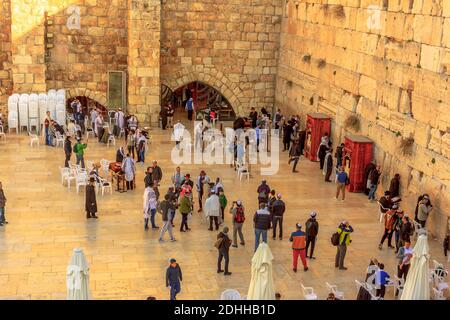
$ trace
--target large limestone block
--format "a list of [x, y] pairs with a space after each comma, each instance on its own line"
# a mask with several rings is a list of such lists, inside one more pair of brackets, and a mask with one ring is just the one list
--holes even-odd
[[377, 113], [378, 109], [378, 105], [374, 102], [364, 97], [361, 97], [357, 106], [357, 108], [356, 113], [360, 115], [361, 115], [362, 118], [366, 119], [371, 122], [376, 122]]
[[400, 88], [397, 87], [389, 84], [379, 84], [377, 87], [377, 100], [378, 104], [386, 106], [388, 108], [393, 111], [398, 111], [398, 107], [400, 95]]
[[431, 125], [433, 127], [437, 127], [437, 117], [438, 115], [436, 111], [436, 104], [433, 100], [422, 97], [418, 95], [413, 92], [412, 97], [412, 111], [414, 118], [421, 122]]
[[[443, 46], [450, 48], [450, 18], [445, 18], [443, 26], [442, 47]], [[450, 0], [448, 3], [450, 4]]]
[[416, 146], [416, 149], [414, 155], [414, 168], [418, 170], [423, 172], [425, 175], [432, 176], [434, 167], [434, 166], [431, 159], [436, 158], [437, 154], [431, 151], [420, 146]]
[[421, 50], [420, 65], [425, 69], [435, 72], [440, 72], [441, 70], [441, 61], [444, 55], [444, 49], [435, 46], [431, 46], [424, 44], [423, 43]]
[[431, 126], [422, 122], [418, 121], [417, 120], [414, 135], [414, 140], [416, 144], [421, 146], [422, 147], [426, 148], [428, 145], [431, 138]]
[[360, 94], [361, 95], [372, 101], [376, 101], [377, 91], [377, 84], [376, 80], [364, 75], [361, 75], [359, 86], [359, 90]]
[[425, 15], [415, 15], [413, 27], [414, 33], [413, 37], [414, 41], [431, 45], [438, 46], [441, 44], [441, 40], [442, 36], [444, 19], [442, 17], [438, 17]]
[[443, 10], [442, 15], [446, 17], [450, 17], [450, 2], [448, 1], [443, 1], [442, 6], [443, 4]]
[[441, 150], [442, 155], [449, 159], [450, 159], [450, 133], [447, 133], [443, 135], [442, 138], [441, 143], [442, 141]]
[[443, 133], [437, 129], [432, 128], [431, 131], [431, 137], [430, 142], [428, 146], [429, 149], [439, 154], [441, 153], [442, 137]]

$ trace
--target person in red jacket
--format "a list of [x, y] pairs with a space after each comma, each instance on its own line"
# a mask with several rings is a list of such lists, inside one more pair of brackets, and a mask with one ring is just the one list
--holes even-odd
[[293, 272], [297, 272], [298, 257], [300, 256], [305, 271], [309, 270], [308, 269], [306, 258], [306, 233], [301, 230], [302, 226], [300, 223], [297, 223], [296, 226], [297, 231], [293, 232], [289, 240], [292, 242], [293, 262]]

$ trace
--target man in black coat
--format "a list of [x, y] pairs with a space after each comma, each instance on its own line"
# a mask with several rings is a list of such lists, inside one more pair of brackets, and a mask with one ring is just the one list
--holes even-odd
[[319, 148], [318, 155], [318, 156], [320, 163], [320, 169], [323, 170], [324, 163], [326, 154], [328, 149], [328, 146], [325, 144], [321, 144]]
[[87, 219], [92, 218], [98, 219], [96, 218], [99, 218], [95, 215], [97, 211], [97, 205], [96, 198], [95, 185], [94, 187], [95, 180], [92, 176], [89, 181], [89, 183], [86, 187], [86, 197], [85, 208], [87, 216]]
[[[228, 270], [229, 264], [229, 249], [231, 245], [232, 242], [228, 236], [229, 227], [224, 227], [222, 232], [220, 232], [217, 236], [217, 246], [216, 246], [218, 250], [218, 266], [217, 273], [225, 272], [224, 273], [224, 275], [227, 276], [233, 274]], [[223, 259], [225, 260], [225, 267], [223, 271], [221, 268], [222, 258]]]
[[314, 211], [310, 213], [310, 217], [306, 222], [306, 230], [305, 228], [306, 236], [306, 257], [308, 257], [308, 249], [311, 244], [311, 248], [309, 256], [310, 259], [315, 259], [313, 256], [315, 245], [317, 234], [318, 236], [319, 225], [316, 219], [317, 213]]
[[276, 238], [276, 232], [278, 224], [279, 226], [279, 239], [282, 240], [283, 232], [283, 217], [285, 210], [285, 204], [281, 199], [281, 194], [277, 194], [277, 200], [275, 200], [272, 206], [272, 212], [273, 218], [272, 216], [273, 234], [273, 240], [277, 239]]
[[249, 117], [251, 120], [252, 124], [252, 128], [256, 128], [257, 124], [258, 113], [257, 112], [254, 107], [252, 107], [250, 112]]
[[70, 140], [70, 136], [67, 136], [64, 144], [65, 160], [65, 167], [68, 168], [69, 166], [69, 162], [71, 157], [72, 151], [72, 145]]
[[296, 171], [296, 167], [298, 163], [300, 156], [302, 153], [302, 147], [300, 143], [300, 141], [296, 141], [292, 146], [290, 152], [290, 158], [288, 164], [289, 164], [293, 161], [294, 163], [292, 172], [295, 173], [299, 171]]
[[162, 179], [163, 173], [162, 175], [162, 170], [158, 165], [156, 160], [153, 160], [152, 163], [153, 167], [152, 168], [152, 174], [153, 180], [156, 186], [157, 186]]

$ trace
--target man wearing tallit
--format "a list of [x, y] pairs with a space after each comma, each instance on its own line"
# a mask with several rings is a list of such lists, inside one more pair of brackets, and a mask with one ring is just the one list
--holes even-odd
[[136, 171], [134, 159], [131, 158], [129, 153], [128, 152], [124, 160], [123, 158], [122, 166], [122, 170], [125, 174], [125, 176], [126, 186], [127, 190], [133, 190], [134, 186], [135, 172]]

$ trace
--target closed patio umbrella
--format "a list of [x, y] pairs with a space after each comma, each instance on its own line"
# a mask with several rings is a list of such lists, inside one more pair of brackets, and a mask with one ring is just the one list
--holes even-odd
[[272, 264], [273, 256], [269, 247], [265, 242], [261, 242], [259, 246], [252, 259], [252, 275], [247, 297], [247, 300], [275, 300], [275, 293], [273, 281], [272, 268]]
[[67, 282], [67, 300], [89, 300], [89, 269], [87, 261], [85, 256], [81, 248], [77, 248], [73, 250], [73, 254], [70, 262], [67, 268], [66, 280]]
[[414, 248], [413, 255], [411, 262], [411, 266], [407, 276], [401, 298], [401, 300], [430, 300], [429, 271], [429, 248], [426, 235], [420, 235]]

